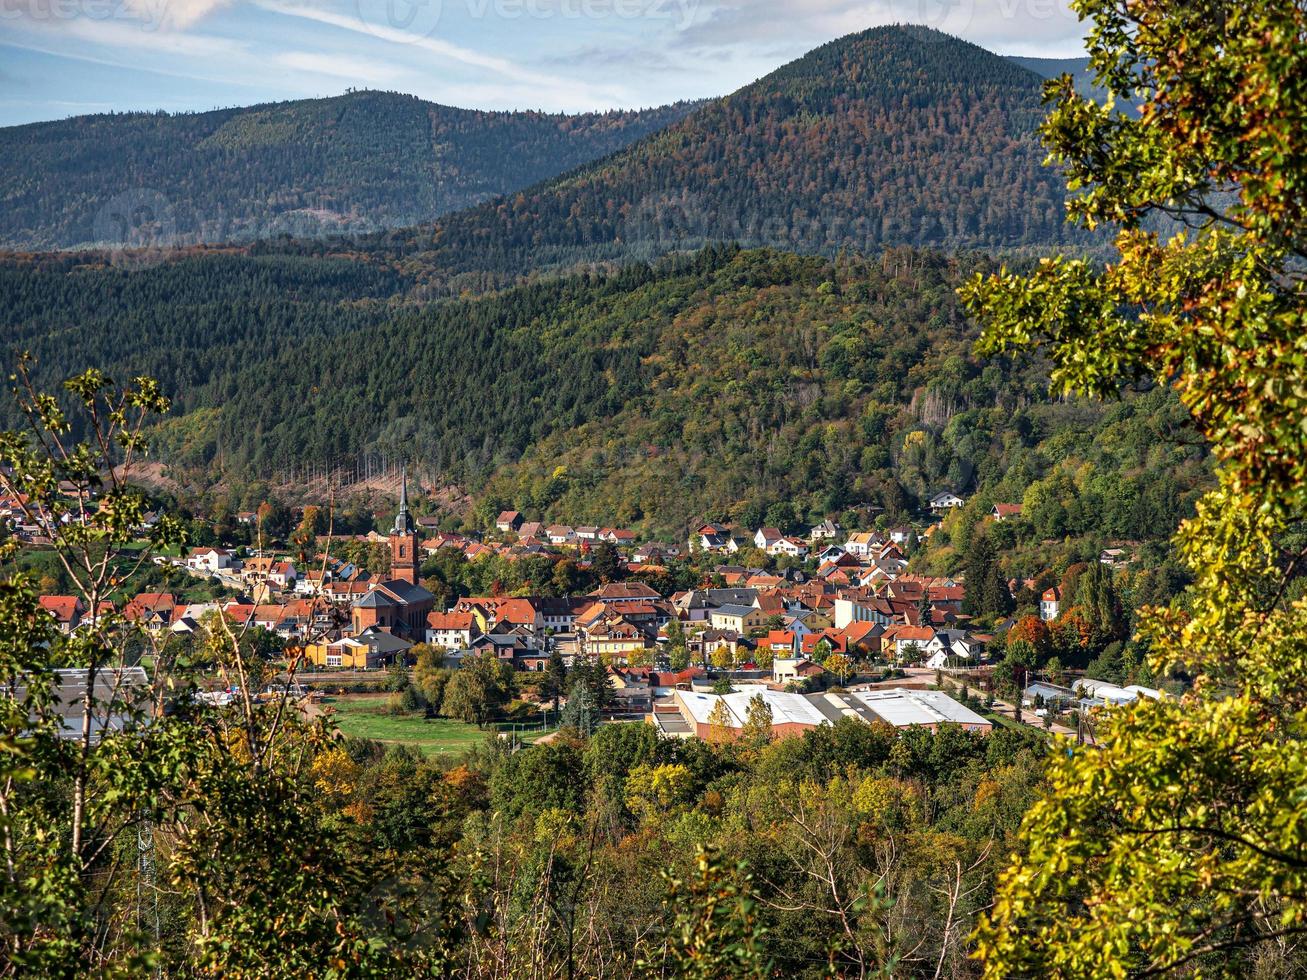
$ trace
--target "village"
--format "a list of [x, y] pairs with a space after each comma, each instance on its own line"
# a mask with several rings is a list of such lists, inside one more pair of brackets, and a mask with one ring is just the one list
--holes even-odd
[[[196, 600], [179, 591], [144, 591], [91, 612], [76, 595], [46, 594], [39, 599], [64, 633], [72, 633], [112, 610], [162, 642], [199, 636], [212, 616], [237, 633], [265, 638], [269, 655], [281, 657], [298, 684], [412, 668], [418, 651], [435, 651], [444, 669], [487, 657], [529, 680], [558, 661], [566, 671], [585, 661], [602, 665], [611, 694], [606, 709], [614, 717], [646, 719], [667, 737], [704, 737], [742, 731], [761, 697], [778, 736], [853, 718], [900, 727], [949, 723], [974, 731], [990, 731], [996, 711], [1006, 709], [1020, 722], [1068, 732], [1069, 719], [1103, 705], [1163, 695], [1154, 689], [1081, 677], [1066, 686], [1031, 671], [1012, 707], [995, 698], [989, 649], [995, 635], [1013, 628], [1015, 618], [978, 630], [965, 610], [966, 580], [909, 574], [909, 552], [935, 525], [846, 530], [828, 518], [801, 536], [710, 521], [691, 528], [684, 543], [642, 542], [627, 528], [544, 524], [504, 510], [488, 534], [441, 532], [433, 519], [412, 516], [405, 477], [392, 527], [357, 537], [387, 557], [385, 574], [369, 571], [340, 556], [341, 540], [319, 536], [309, 557], [289, 550], [227, 545], [196, 546], [176, 557], [156, 556], [153, 563], [229, 593], [229, 598]], [[558, 595], [454, 595], [446, 605], [423, 584], [423, 564], [442, 554], [472, 563], [493, 555], [510, 562], [530, 558], [575, 562], [582, 569], [606, 562], [604, 581], [581, 593]], [[12, 500], [0, 501], [0, 516], [16, 539], [37, 548], [43, 539], [40, 516]], [[652, 585], [672, 562], [690, 563], [703, 574], [698, 587], [660, 591]], [[1061, 604], [1056, 586], [1039, 595], [1038, 620], [1057, 621]], [[964, 498], [944, 491], [929, 501], [935, 514], [961, 506]], [[990, 515], [995, 522], [1020, 519], [1020, 505], [997, 504]], [[745, 552], [775, 559], [768, 568], [732, 563]], [[235, 514], [241, 525], [257, 522], [256, 512]]]

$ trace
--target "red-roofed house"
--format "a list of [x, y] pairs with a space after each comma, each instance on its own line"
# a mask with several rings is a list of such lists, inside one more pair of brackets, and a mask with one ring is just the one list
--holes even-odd
[[39, 603], [55, 620], [61, 632], [68, 634], [78, 627], [86, 610], [80, 597], [67, 595], [44, 595], [39, 597]]
[[171, 625], [176, 602], [173, 594], [161, 593], [141, 593], [135, 597], [124, 607], [123, 614], [127, 620], [140, 623], [150, 629], [161, 629]]
[[814, 654], [818, 646], [823, 640], [829, 643], [831, 653], [847, 653], [847, 640], [843, 631], [835, 630], [824, 630], [802, 636], [801, 653], [808, 658]]
[[457, 612], [434, 612], [428, 613], [427, 622], [426, 641], [429, 645], [449, 650], [461, 650], [469, 648], [474, 637], [481, 632], [474, 615], [471, 611]]
[[1060, 613], [1060, 590], [1056, 587], [1051, 587], [1042, 593], [1040, 604], [1040, 615], [1043, 620], [1048, 621], [1057, 619]]

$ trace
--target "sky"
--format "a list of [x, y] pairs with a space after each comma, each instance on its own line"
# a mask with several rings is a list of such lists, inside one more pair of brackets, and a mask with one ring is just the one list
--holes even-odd
[[1082, 54], [1082, 28], [1063, 0], [0, 0], [0, 126], [92, 113], [135, 110], [196, 111], [281, 100], [337, 95], [353, 87], [399, 91], [448, 105], [487, 109], [532, 109], [567, 112], [642, 107], [726, 94], [833, 38], [886, 23], [925, 23], [1003, 54], [1070, 58]]

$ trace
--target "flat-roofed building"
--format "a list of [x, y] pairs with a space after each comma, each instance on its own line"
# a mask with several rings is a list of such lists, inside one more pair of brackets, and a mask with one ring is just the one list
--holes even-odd
[[771, 711], [773, 738], [795, 735], [849, 718], [869, 724], [882, 723], [897, 728], [920, 726], [936, 730], [940, 724], [956, 724], [969, 731], [989, 732], [992, 727], [990, 722], [942, 692], [899, 689], [852, 692], [829, 692], [807, 695], [773, 690], [760, 686], [746, 686], [726, 695], [680, 690], [673, 691], [669, 700], [656, 704], [648, 720], [666, 734], [709, 738], [718, 724], [727, 738], [737, 738], [747, 719], [751, 702], [759, 695]]
[[956, 724], [967, 730], [989, 732], [993, 724], [941, 691], [896, 689], [859, 691], [853, 695], [870, 709], [880, 720], [897, 728], [904, 728], [917, 725], [936, 730], [940, 724]]

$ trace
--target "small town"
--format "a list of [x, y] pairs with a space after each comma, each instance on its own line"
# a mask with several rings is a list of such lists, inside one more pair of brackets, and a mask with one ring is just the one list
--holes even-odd
[[0, 979], [323, 980], [1300, 980], [1307, 964], [1307, 0], [521, 2], [193, 0], [175, 3], [5, 0], [0, 35], [0, 326]]
[[[73, 634], [109, 611], [142, 628], [162, 648], [196, 645], [220, 622], [257, 648], [310, 701], [407, 681], [420, 664], [441, 674], [490, 665], [509, 680], [463, 713], [478, 724], [533, 720], [546, 733], [567, 719], [587, 726], [643, 719], [668, 738], [739, 738], [753, 712], [765, 712], [775, 738], [853, 718], [900, 728], [949, 724], [984, 733], [997, 724], [1027, 724], [1091, 741], [1096, 708], [1166, 695], [1160, 690], [1033, 662], [1014, 667], [993, 653], [1018, 636], [1043, 646], [1061, 619], [1063, 602], [1056, 584], [1032, 593], [1034, 582], [1006, 582], [1007, 591], [1031, 596], [1029, 611], [973, 624], [965, 579], [911, 574], [908, 556], [964, 498], [947, 490], [932, 497], [922, 525], [847, 530], [828, 518], [797, 534], [709, 521], [690, 528], [685, 542], [642, 542], [627, 528], [544, 524], [507, 509], [484, 534], [440, 531], [436, 520], [412, 515], [405, 474], [391, 527], [342, 540], [313, 533], [322, 513], [311, 505], [291, 511], [298, 548], [259, 547], [258, 512], [237, 512], [232, 520], [254, 544], [194, 545], [177, 557], [155, 556], [154, 565], [190, 587], [136, 593], [91, 612], [75, 595], [45, 594], [39, 600], [64, 634]], [[528, 560], [550, 566], [550, 594], [438, 594], [429, 572], [438, 560], [473, 565], [492, 556], [514, 564]], [[0, 515], [17, 541], [37, 550], [51, 539], [42, 515], [13, 498], [0, 501]], [[1021, 505], [995, 504], [991, 521], [1020, 521]], [[688, 588], [672, 588], [671, 566], [701, 580]], [[1125, 560], [1122, 549], [1107, 549], [1098, 560], [1105, 570]], [[205, 696], [223, 701], [233, 694], [209, 677]], [[194, 590], [208, 586], [228, 593], [226, 598], [195, 599]], [[595, 583], [583, 592], [560, 588], [568, 579]], [[760, 567], [737, 563], [742, 555], [762, 560]], [[409, 710], [432, 713], [418, 698]]]

